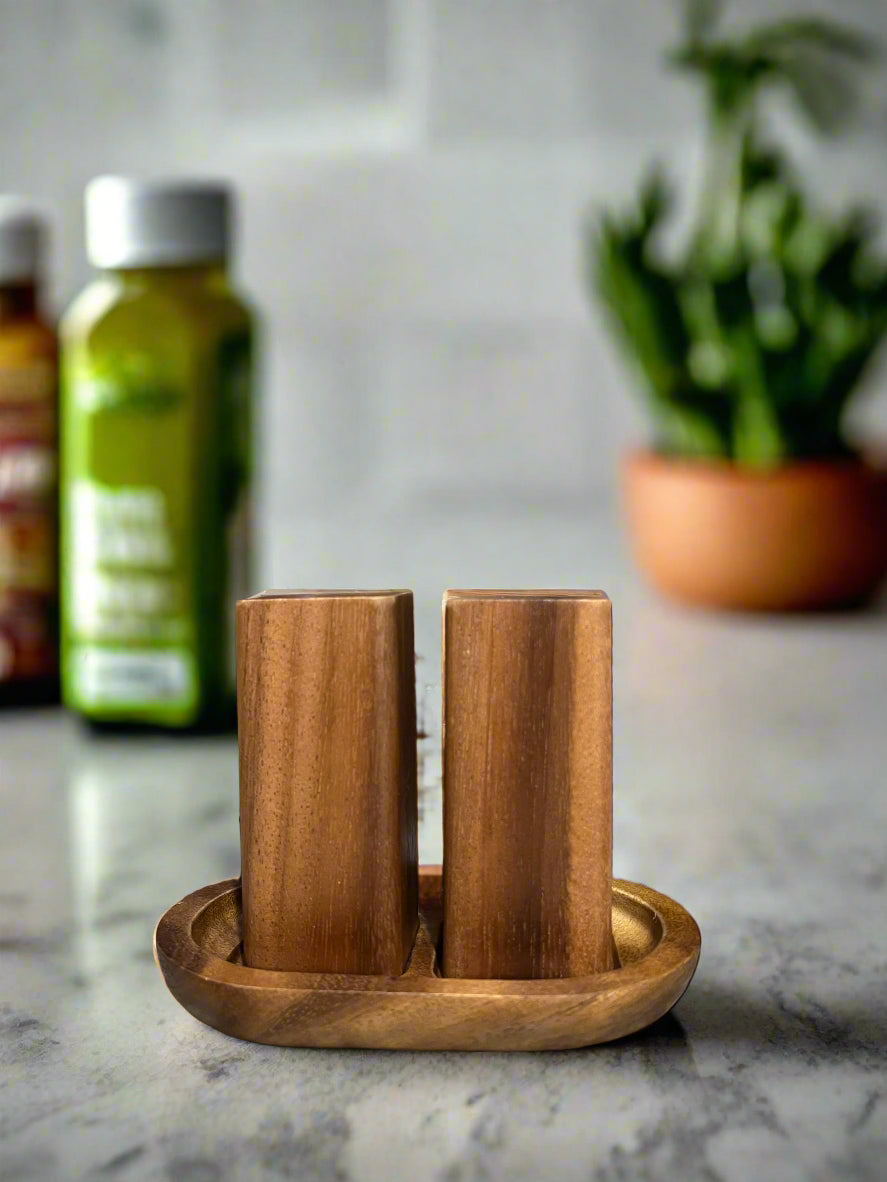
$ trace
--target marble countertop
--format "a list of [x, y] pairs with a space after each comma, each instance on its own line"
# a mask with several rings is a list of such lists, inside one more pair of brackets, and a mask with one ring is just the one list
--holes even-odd
[[[695, 981], [672, 1015], [644, 1033], [607, 1047], [538, 1054], [429, 1054], [282, 1050], [236, 1042], [198, 1023], [172, 1002], [151, 959], [151, 931], [160, 913], [192, 888], [239, 872], [235, 751], [232, 739], [94, 738], [59, 711], [13, 712], [0, 718], [0, 791], [2, 798], [0, 913], [0, 1179], [166, 1179], [193, 1182], [246, 1178], [470, 1182], [488, 1179], [699, 1180], [881, 1179], [887, 1156], [887, 633], [883, 614], [776, 621], [693, 615], [635, 595], [616, 610], [616, 873], [672, 894], [694, 913], [703, 931], [703, 955]], [[434, 750], [425, 761], [421, 853], [426, 862], [440, 857], [440, 811]]]

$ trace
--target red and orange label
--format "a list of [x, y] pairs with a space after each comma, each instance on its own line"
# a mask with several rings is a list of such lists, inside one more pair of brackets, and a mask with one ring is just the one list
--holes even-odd
[[49, 359], [38, 358], [26, 363], [0, 366], [0, 682], [54, 675], [57, 668], [56, 610], [57, 595], [56, 526], [56, 369]]

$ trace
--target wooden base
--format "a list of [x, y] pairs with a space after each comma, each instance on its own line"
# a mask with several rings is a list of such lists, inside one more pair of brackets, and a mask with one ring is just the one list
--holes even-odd
[[160, 918], [154, 937], [155, 958], [170, 992], [191, 1015], [226, 1034], [260, 1043], [285, 1046], [449, 1050], [532, 1050], [580, 1047], [608, 1041], [636, 1032], [667, 1013], [687, 989], [699, 959], [701, 936], [694, 919], [677, 902], [646, 887], [616, 879], [613, 885], [612, 925], [620, 967], [594, 976], [529, 980], [476, 980], [439, 977], [436, 951], [440, 929], [441, 867], [420, 868], [420, 928], [406, 972], [397, 977], [285, 972], [248, 968], [242, 964], [240, 881], [233, 879], [201, 888], [175, 905]]

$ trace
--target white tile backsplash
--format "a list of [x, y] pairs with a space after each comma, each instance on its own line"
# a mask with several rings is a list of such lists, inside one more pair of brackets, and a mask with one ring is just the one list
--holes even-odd
[[379, 467], [379, 339], [359, 326], [327, 321], [308, 322], [299, 319], [270, 319], [264, 329], [265, 378], [260, 406], [261, 453], [265, 460], [267, 501], [270, 507], [282, 516], [299, 512], [302, 507], [321, 512], [335, 510], [366, 494]]
[[[402, 494], [426, 504], [437, 502], [462, 506], [474, 499], [518, 507], [578, 500], [605, 481], [590, 460], [602, 445], [600, 423], [595, 422], [596, 393], [590, 388], [591, 361], [588, 337], [582, 330], [553, 321], [456, 322], [445, 328], [432, 324], [393, 334], [384, 342], [380, 396], [377, 409], [380, 470], [388, 498]], [[552, 426], [550, 430], [539, 430], [542, 417]]]
[[213, 14], [208, 20], [208, 58], [215, 81], [218, 112], [222, 118], [262, 120], [280, 116], [292, 119], [309, 110], [333, 103], [371, 99], [385, 93], [389, 83], [389, 7], [385, 0], [326, 0], [322, 3], [285, 3], [256, 0], [246, 8], [243, 0], [213, 0]]
[[[680, 130], [688, 102], [687, 94], [667, 97], [667, 83], [655, 68], [664, 46], [676, 36], [672, 7], [659, 2], [645, 4], [642, 19], [637, 4], [575, 0], [434, 0], [429, 123], [435, 139], [514, 139], [548, 143], [618, 130], [632, 134]], [[635, 74], [640, 68], [648, 85], [638, 88]]]
[[[606, 201], [631, 194], [638, 170], [638, 152], [621, 140], [604, 136], [586, 146], [504, 146], [495, 153], [478, 146], [305, 158], [294, 153], [238, 151], [225, 168], [241, 176], [243, 236], [242, 270], [263, 302], [309, 318], [326, 317], [377, 321], [434, 321], [523, 319], [534, 322], [568, 321], [576, 325], [588, 322], [588, 301], [582, 269], [582, 228], [590, 210]], [[696, 146], [690, 140], [672, 145], [670, 156], [678, 176], [695, 171]]]
[[[79, 194], [96, 172], [221, 174], [239, 186], [242, 230], [237, 271], [263, 313], [265, 333], [260, 504], [268, 582], [404, 583], [429, 588], [448, 582], [582, 582], [612, 573], [613, 562], [575, 551], [584, 513], [611, 501], [617, 457], [627, 441], [643, 435], [644, 419], [626, 373], [587, 295], [581, 269], [581, 225], [590, 206], [631, 195], [645, 163], [658, 155], [685, 190], [697, 177], [701, 126], [697, 93], [661, 67], [662, 52], [678, 35], [678, 5], [655, 0], [42, 0], [0, 2], [0, 138], [4, 187], [40, 197], [56, 214], [53, 296], [61, 304], [85, 278]], [[887, 213], [887, 155], [883, 150], [883, 66], [871, 77], [873, 96], [862, 132], [829, 149], [789, 126], [790, 144], [804, 170], [835, 204], [866, 193]], [[887, 7], [879, 0], [735, 0], [727, 14], [733, 22], [811, 10], [857, 22], [887, 41]], [[887, 424], [884, 398], [859, 405], [859, 422]]]

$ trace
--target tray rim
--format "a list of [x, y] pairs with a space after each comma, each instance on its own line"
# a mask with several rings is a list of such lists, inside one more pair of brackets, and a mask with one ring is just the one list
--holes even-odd
[[[271, 969], [249, 968], [211, 953], [195, 941], [191, 928], [200, 915], [223, 895], [240, 891], [240, 878], [228, 878], [191, 892], [162, 914], [154, 933], [154, 956], [168, 987], [180, 1004], [194, 1014], [194, 1008], [182, 1000], [176, 979], [183, 975], [199, 991], [201, 983], [235, 992], [291, 994], [294, 1001], [304, 994], [322, 994], [327, 997], [372, 994], [378, 1001], [399, 996], [432, 996], [439, 999], [484, 998], [518, 1001], [595, 1000], [614, 993], [628, 1006], [653, 991], [662, 991], [671, 980], [673, 996], [655, 1017], [660, 1017], [679, 1001], [693, 975], [700, 957], [701, 937], [698, 924], [681, 904], [645, 885], [616, 878], [613, 884], [614, 896], [624, 905], [652, 912], [661, 927], [661, 939], [646, 956], [608, 972], [577, 978], [549, 978], [537, 980], [462, 979], [428, 975], [379, 976], [281, 972]], [[427, 883], [441, 872], [437, 866], [423, 866], [420, 873]], [[194, 1016], [207, 1021], [200, 1012]]]

